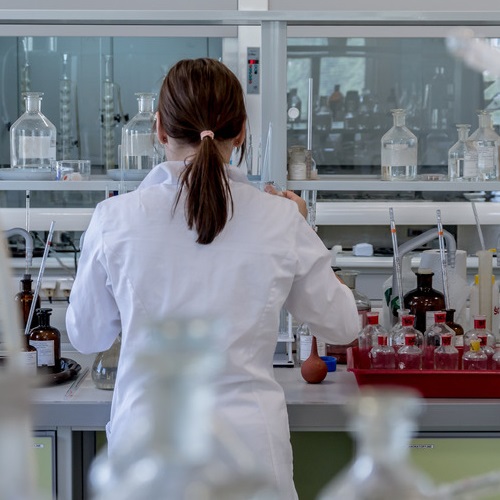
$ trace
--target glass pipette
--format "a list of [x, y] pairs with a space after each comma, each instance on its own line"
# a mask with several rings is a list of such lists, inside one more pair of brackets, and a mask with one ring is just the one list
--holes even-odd
[[28, 335], [36, 306], [36, 302], [38, 297], [41, 286], [43, 276], [46, 262], [53, 237], [55, 221], [51, 221], [49, 231], [44, 250], [37, 280], [29, 313], [25, 329], [25, 334]]
[[395, 222], [393, 208], [391, 207], [389, 208], [390, 220], [390, 227], [392, 239], [393, 249], [393, 257], [395, 265], [396, 277], [398, 289], [399, 304], [399, 308], [404, 308], [403, 297], [403, 291], [402, 274], [401, 261], [400, 261]]
[[437, 221], [438, 237], [440, 254], [441, 266], [442, 277], [443, 283], [443, 291], [446, 311], [450, 309], [449, 297], [448, 288], [448, 284], [447, 265], [444, 245], [443, 228], [441, 218], [441, 210], [436, 210]]

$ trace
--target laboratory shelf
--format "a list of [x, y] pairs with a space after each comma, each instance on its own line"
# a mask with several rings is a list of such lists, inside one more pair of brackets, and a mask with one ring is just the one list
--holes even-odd
[[[93, 175], [90, 180], [82, 181], [68, 181], [46, 180], [0, 180], [0, 191], [20, 191], [24, 190], [41, 191], [118, 191], [122, 185], [122, 181], [116, 181], [105, 175]], [[123, 186], [128, 190], [135, 189], [140, 183], [140, 181], [123, 181]]]
[[437, 180], [393, 181], [384, 181], [380, 180], [380, 176], [372, 175], [321, 175], [316, 179], [295, 181], [291, 180], [287, 181], [287, 188], [291, 190], [334, 191], [360, 191], [371, 192], [390, 191], [394, 192], [407, 191], [425, 191], [446, 192], [450, 191], [461, 192], [494, 191], [500, 190], [500, 181], [459, 181]]

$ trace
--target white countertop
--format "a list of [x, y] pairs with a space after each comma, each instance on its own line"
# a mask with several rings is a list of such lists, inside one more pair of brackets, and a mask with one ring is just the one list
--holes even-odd
[[[344, 431], [348, 429], [348, 418], [344, 410], [347, 397], [359, 391], [352, 372], [347, 372], [345, 366], [339, 366], [337, 372], [329, 373], [321, 384], [308, 384], [302, 378], [299, 366], [293, 368], [283, 367], [275, 367], [275, 376], [284, 389], [288, 409], [291, 431]], [[109, 418], [112, 391], [99, 390], [95, 386], [88, 372], [82, 382], [71, 397], [67, 393], [73, 382], [69, 381], [60, 385], [35, 389], [33, 394], [34, 416], [34, 424], [37, 429], [51, 429], [59, 427], [69, 427], [73, 430], [103, 430]], [[419, 431], [472, 433], [475, 432], [500, 432], [500, 399], [449, 399], [441, 398], [425, 400], [424, 410], [419, 420]], [[73, 359], [82, 365], [82, 372], [91, 366], [95, 355], [85, 356], [73, 351], [63, 353], [63, 356]]]

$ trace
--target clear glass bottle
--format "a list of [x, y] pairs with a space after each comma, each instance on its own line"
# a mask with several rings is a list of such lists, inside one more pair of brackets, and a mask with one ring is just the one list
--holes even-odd
[[38, 373], [51, 374], [60, 372], [61, 368], [61, 338], [60, 331], [50, 325], [50, 317], [52, 310], [51, 308], [41, 308], [36, 311], [38, 318], [39, 325], [31, 330], [29, 343], [36, 348], [38, 356]]
[[401, 313], [401, 324], [398, 329], [397, 324], [391, 331], [391, 340], [390, 342], [396, 353], [406, 344], [405, 338], [407, 334], [415, 336], [415, 345], [421, 349], [423, 348], [424, 340], [422, 332], [421, 332], [414, 327], [415, 321], [415, 315]]
[[177, 499], [234, 500], [276, 500], [278, 496], [270, 485], [258, 459], [241, 440], [234, 427], [215, 408], [215, 379], [224, 365], [224, 352], [221, 339], [225, 332], [223, 324], [215, 320], [170, 318], [158, 324], [149, 325], [140, 342], [135, 345], [132, 362], [136, 365], [138, 377], [130, 382], [140, 384], [147, 380], [147, 386], [142, 395], [142, 411], [122, 432], [124, 439], [118, 439], [94, 460], [89, 474], [90, 498], [94, 500]]
[[414, 333], [405, 333], [405, 345], [398, 350], [396, 358], [396, 364], [398, 369], [403, 370], [420, 370], [422, 367], [422, 349], [416, 345], [417, 339], [417, 335]]
[[377, 344], [371, 349], [370, 354], [371, 369], [395, 369], [396, 363], [396, 355], [394, 350], [392, 346], [388, 345], [388, 335], [379, 334], [377, 337]]
[[446, 309], [446, 324], [453, 330], [455, 334], [454, 345], [458, 347], [459, 346], [463, 346], [463, 342], [464, 330], [462, 326], [458, 323], [456, 323], [454, 319], [455, 309]]
[[415, 315], [415, 325], [416, 329], [422, 332], [426, 331], [434, 322], [434, 312], [445, 310], [445, 305], [444, 296], [440, 291], [436, 290], [432, 287], [432, 278], [434, 274], [430, 269], [421, 268], [415, 273], [417, 277], [417, 287], [404, 295], [404, 306], [409, 309], [411, 313]]
[[478, 154], [478, 175], [480, 180], [494, 180], [498, 179], [499, 172], [498, 167], [498, 148], [500, 144], [500, 136], [493, 130], [492, 117], [490, 112], [485, 110], [478, 110], [479, 127], [470, 135], [469, 139], [476, 147]]
[[359, 357], [358, 368], [366, 369], [371, 367], [370, 358], [370, 351], [377, 342], [378, 335], [383, 335], [387, 336], [388, 334], [387, 330], [379, 323], [379, 313], [372, 311], [367, 313], [367, 324], [358, 334], [358, 341]]
[[111, 347], [107, 350], [97, 354], [93, 363], [91, 371], [92, 380], [98, 389], [109, 390], [113, 390], [114, 388], [117, 374], [121, 345], [121, 334], [116, 338]]
[[474, 337], [470, 339], [470, 350], [469, 350], [463, 354], [462, 361], [463, 370], [487, 370], [488, 365], [487, 356], [481, 349], [480, 344], [480, 340], [474, 336]]
[[356, 279], [359, 273], [356, 271], [344, 270], [340, 270], [334, 273], [342, 279], [342, 280], [351, 290], [355, 299], [356, 305], [358, 311], [359, 325], [359, 331], [367, 324], [367, 318], [366, 316], [367, 312], [371, 311], [371, 303], [369, 298], [365, 295], [359, 292], [356, 288]]
[[153, 129], [154, 119], [154, 107], [155, 93], [136, 93], [138, 105], [138, 113], [122, 128], [121, 145], [121, 167], [125, 170], [144, 170], [145, 174], [155, 166], [159, 161], [159, 150], [156, 139], [156, 134]]
[[463, 351], [465, 352], [470, 349], [470, 342], [473, 337], [479, 339], [482, 337], [486, 336], [486, 345], [490, 346], [494, 351], [496, 344], [496, 340], [494, 336], [486, 327], [486, 316], [482, 315], [476, 315], [473, 319], [473, 328], [469, 330], [464, 334], [463, 345]]
[[475, 180], [478, 176], [478, 152], [473, 142], [468, 137], [470, 129], [470, 124], [457, 124], [458, 140], [448, 151], [448, 176], [450, 180]]
[[393, 127], [381, 138], [381, 179], [391, 181], [406, 180], [414, 180], [417, 175], [417, 154], [418, 142], [417, 138], [405, 125], [406, 112], [402, 109], [395, 109], [391, 111], [393, 115]]
[[319, 493], [318, 500], [341, 500], [394, 499], [417, 500], [432, 498], [433, 488], [431, 480], [412, 465], [409, 456], [410, 440], [416, 429], [416, 418], [421, 409], [420, 400], [415, 392], [405, 389], [394, 389], [388, 390], [363, 387], [360, 392], [360, 396], [349, 401], [347, 407], [351, 424], [351, 431], [356, 441], [354, 460]]
[[484, 334], [477, 335], [480, 342], [481, 350], [486, 354], [487, 358], [487, 368], [492, 370], [493, 366], [493, 357], [495, 353], [495, 349], [490, 345], [488, 345], [488, 336], [486, 333]]
[[500, 370], [500, 351], [496, 351], [492, 359], [492, 369], [495, 370]]
[[423, 360], [422, 365], [422, 369], [433, 369], [435, 364], [434, 351], [442, 344], [441, 339], [441, 335], [449, 335], [453, 336], [455, 335], [453, 331], [446, 323], [446, 311], [434, 312], [435, 323], [424, 332]]
[[402, 339], [398, 344], [398, 339], [394, 339], [395, 334], [401, 330], [402, 326], [402, 317], [411, 313], [408, 309], [398, 309], [397, 311], [398, 319], [396, 323], [392, 327], [389, 332], [389, 344], [397, 351], [403, 344], [404, 346], [404, 342]]
[[[25, 328], [27, 323], [34, 296], [32, 289], [32, 281], [31, 274], [24, 274], [22, 279], [20, 281], [20, 292], [17, 293], [15, 297], [15, 301], [20, 309], [21, 313], [22, 326]], [[34, 313], [30, 326], [28, 330], [30, 330], [38, 325], [38, 317]], [[39, 309], [41, 304], [40, 298], [38, 295], [36, 302], [36, 309]]]
[[434, 368], [437, 370], [458, 370], [459, 366], [459, 353], [455, 346], [453, 345], [454, 335], [450, 334], [441, 334], [440, 339], [440, 345], [434, 351]]
[[35, 92], [26, 92], [24, 95], [26, 103], [26, 110], [11, 127], [10, 132], [10, 154], [11, 168], [38, 169], [50, 169], [52, 163], [56, 158], [56, 127], [41, 113], [41, 102], [43, 93]]
[[[301, 364], [310, 356], [311, 352], [313, 337], [307, 324], [304, 323], [299, 326], [297, 330], [297, 336], [299, 340], [299, 363]], [[322, 341], [318, 341], [316, 338], [317, 348], [319, 356], [326, 356], [326, 344]]]

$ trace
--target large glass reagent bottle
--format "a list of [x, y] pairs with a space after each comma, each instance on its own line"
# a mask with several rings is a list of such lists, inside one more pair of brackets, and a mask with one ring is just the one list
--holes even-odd
[[122, 144], [121, 148], [122, 160], [122, 168], [126, 170], [149, 170], [153, 168], [159, 160], [159, 156], [155, 146], [153, 126], [154, 118], [154, 104], [155, 94], [149, 93], [137, 93], [138, 109], [138, 113], [122, 128]]
[[391, 109], [393, 115], [394, 125], [381, 139], [381, 179], [393, 181], [403, 180], [415, 180], [417, 173], [417, 152], [418, 142], [417, 138], [405, 125], [406, 112], [402, 109]]
[[477, 148], [478, 156], [478, 175], [480, 180], [496, 180], [498, 177], [498, 149], [500, 138], [493, 128], [491, 114], [487, 111], [481, 109], [478, 113], [479, 123], [478, 129], [472, 133], [469, 139]]
[[10, 144], [11, 168], [50, 169], [52, 163], [56, 158], [56, 128], [41, 112], [41, 102], [43, 93], [35, 92], [27, 92], [24, 94], [26, 106], [26, 112], [22, 114], [12, 126], [10, 130]]
[[460, 180], [464, 179], [475, 180], [478, 176], [478, 155], [477, 150], [474, 144], [468, 137], [470, 126], [469, 124], [457, 124], [458, 140], [449, 150], [448, 155], [448, 176], [450, 180]]

